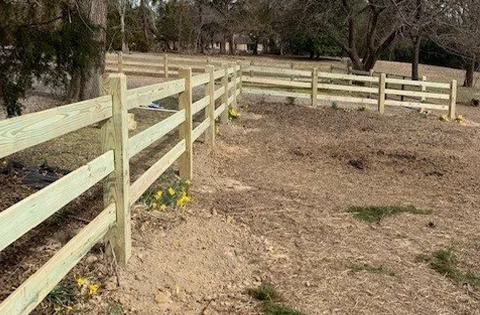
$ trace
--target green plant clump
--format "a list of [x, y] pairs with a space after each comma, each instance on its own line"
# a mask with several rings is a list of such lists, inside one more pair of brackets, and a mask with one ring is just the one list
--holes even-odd
[[280, 294], [278, 293], [273, 285], [269, 283], [263, 283], [257, 288], [248, 290], [249, 295], [262, 302], [261, 304], [261, 308], [265, 315], [303, 315], [302, 313], [291, 308], [285, 306], [280, 303], [282, 299]]

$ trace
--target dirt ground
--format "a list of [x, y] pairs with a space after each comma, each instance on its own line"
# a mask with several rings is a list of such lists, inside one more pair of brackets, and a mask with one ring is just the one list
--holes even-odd
[[[454, 250], [468, 268], [479, 272], [479, 194], [477, 155], [480, 148], [479, 129], [480, 109], [460, 105], [457, 111], [468, 119], [465, 125], [439, 122], [436, 112], [425, 118], [413, 110], [389, 110], [382, 116], [375, 112], [324, 108], [314, 109], [298, 104], [289, 106], [281, 99], [244, 98], [241, 119], [221, 127], [214, 153], [203, 143], [195, 143], [194, 179], [191, 191], [194, 202], [185, 212], [166, 212], [148, 211], [140, 204], [133, 209], [133, 257], [126, 269], [118, 268], [109, 260], [101, 246], [95, 248], [64, 280], [71, 283], [79, 275], [94, 279], [100, 284], [99, 294], [82, 304], [77, 314], [260, 314], [255, 301], [246, 294], [246, 289], [257, 286], [264, 281], [273, 283], [282, 294], [286, 304], [307, 314], [480, 314], [480, 293], [477, 289], [456, 284], [417, 260], [419, 255], [447, 248]], [[47, 222], [1, 253], [0, 301], [31, 274], [101, 210], [99, 187], [95, 187], [80, 200], [68, 206], [68, 212]], [[92, 126], [8, 158], [31, 167], [44, 163], [60, 169], [71, 170], [100, 154], [99, 129]], [[428, 216], [405, 214], [385, 219], [378, 225], [358, 221], [345, 211], [349, 206], [392, 205], [407, 204], [434, 211]], [[15, 174], [1, 172], [0, 211], [36, 190], [23, 186]], [[132, 161], [132, 181], [154, 163], [170, 146], [175, 136], [173, 132], [165, 141], [160, 141]], [[166, 114], [137, 110], [138, 132], [164, 118]], [[356, 270], [351, 266], [367, 264], [391, 270], [388, 274]], [[130, 81], [131, 87], [154, 83], [159, 79], [140, 78]], [[51, 306], [43, 302], [34, 314], [51, 314]], [[176, 105], [173, 98], [166, 107]]]

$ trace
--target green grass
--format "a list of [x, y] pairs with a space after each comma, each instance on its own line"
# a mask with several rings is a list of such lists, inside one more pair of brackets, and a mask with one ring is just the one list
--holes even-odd
[[303, 315], [303, 313], [277, 303], [273, 302], [267, 302], [269, 301], [262, 303], [262, 309], [265, 315]]
[[364, 263], [366, 264], [354, 264], [348, 267], [353, 271], [356, 272], [365, 271], [370, 273], [379, 274], [383, 274], [391, 276], [396, 276], [396, 273], [392, 270], [386, 267], [382, 266], [374, 266]]
[[417, 209], [416, 207], [409, 205], [405, 206], [395, 205], [393, 206], [367, 206], [369, 207], [352, 206], [348, 208], [347, 212], [351, 213], [354, 217], [360, 220], [373, 223], [380, 223], [383, 218], [390, 216], [397, 215], [403, 213], [408, 213], [418, 215], [427, 215], [433, 212], [430, 210]]
[[480, 288], [480, 274], [469, 270], [464, 270], [460, 267], [461, 263], [455, 253], [450, 249], [446, 249], [434, 252], [430, 255], [423, 255], [418, 258], [423, 261], [428, 262], [429, 266], [434, 270], [443, 276], [448, 278], [458, 284], [462, 285], [467, 284], [473, 287]]
[[269, 283], [263, 283], [257, 288], [248, 290], [248, 294], [261, 302], [260, 306], [262, 310], [265, 315], [302, 315], [304, 314], [291, 308], [287, 307], [280, 303], [282, 299], [281, 295], [277, 291], [273, 285]]
[[74, 285], [70, 283], [61, 284], [63, 283], [59, 284], [47, 295], [46, 300], [56, 305], [62, 306], [66, 306], [71, 305], [77, 300], [77, 298]]

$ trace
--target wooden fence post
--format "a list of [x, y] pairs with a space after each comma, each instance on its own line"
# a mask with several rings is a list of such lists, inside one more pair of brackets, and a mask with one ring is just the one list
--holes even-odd
[[206, 67], [206, 72], [209, 73], [210, 78], [205, 90], [205, 94], [210, 97], [210, 102], [206, 109], [205, 114], [205, 118], [210, 118], [210, 126], [206, 131], [205, 136], [206, 142], [210, 144], [213, 148], [215, 140], [215, 106], [214, 93], [215, 89], [214, 70], [214, 66], [210, 65]]
[[254, 73], [251, 69], [254, 65], [254, 62], [252, 61], [251, 60], [249, 65], [250, 67], [250, 71], [249, 75], [251, 79], [252, 77], [253, 79]]
[[185, 110], [186, 119], [179, 127], [179, 140], [185, 140], [186, 145], [186, 149], [179, 159], [179, 170], [181, 179], [191, 180], [193, 176], [192, 136], [193, 119], [192, 114], [192, 72], [191, 68], [181, 68], [178, 73], [180, 78], [185, 80], [185, 90], [179, 94], [179, 110]]
[[112, 74], [102, 80], [102, 94], [107, 95], [112, 95], [113, 109], [113, 116], [102, 125], [102, 143], [104, 152], [114, 150], [114, 163], [115, 169], [104, 181], [104, 188], [103, 192], [104, 206], [106, 207], [113, 203], [116, 205], [116, 226], [109, 232], [107, 237], [111, 243], [115, 252], [116, 258], [121, 265], [126, 265], [131, 255], [131, 223], [129, 201], [129, 192], [130, 180], [129, 167], [128, 144], [128, 124], [127, 95], [126, 97], [127, 87], [126, 76], [123, 74]]
[[[421, 88], [421, 92], [426, 92], [427, 90], [426, 85], [424, 84], [422, 84]], [[426, 76], [422, 76], [422, 82], [426, 82], [427, 81], [427, 77]], [[421, 98], [421, 102], [426, 102], [426, 100], [427, 100], [425, 96], [422, 96]]]
[[[295, 78], [293, 74], [290, 76], [290, 81], [294, 81]], [[293, 70], [294, 70], [294, 63], [292, 62], [290, 66], [290, 69]]]
[[165, 79], [168, 79], [169, 77], [169, 73], [168, 60], [168, 56], [165, 52], [164, 59], [164, 75]]
[[379, 78], [379, 86], [378, 105], [378, 110], [380, 114], [384, 114], [385, 108], [385, 101], [386, 97], [385, 93], [386, 85], [386, 74], [384, 73], [382, 73]]
[[119, 73], [123, 73], [123, 55], [121, 50], [118, 54], [118, 69]]
[[318, 91], [318, 68], [314, 67], [312, 71], [312, 93], [311, 97], [312, 107], [315, 108], [317, 107]]
[[455, 119], [456, 117], [456, 109], [457, 89], [457, 80], [452, 80], [451, 83], [450, 95], [449, 114], [449, 118], [451, 119]]
[[233, 80], [234, 84], [233, 93], [233, 99], [232, 108], [238, 109], [237, 108], [237, 75], [238, 77], [237, 68], [238, 64], [236, 62], [232, 64], [233, 68]]
[[[385, 84], [385, 89], [388, 89], [388, 83]], [[386, 74], [386, 79], [389, 78], [389, 74]], [[388, 95], [385, 95], [385, 99], [388, 99]]]
[[[403, 83], [401, 86], [401, 90], [403, 91], [405, 90], [405, 86]], [[401, 97], [401, 101], [404, 101], [405, 97], [403, 94]], [[408, 78], [406, 76], [402, 76], [402, 79], [405, 80]]]
[[244, 65], [242, 64], [241, 63], [239, 72], [238, 74], [240, 78], [239, 87], [240, 92], [237, 100], [241, 102], [243, 99], [243, 71]]
[[[374, 70], [372, 69], [370, 69], [369, 72], [369, 76], [373, 78], [374, 74]], [[370, 82], [369, 85], [370, 88], [374, 87], [373, 86], [373, 82]], [[369, 93], [369, 98], [372, 99], [372, 93]]]
[[222, 97], [222, 103], [225, 104], [225, 109], [220, 115], [220, 119], [221, 123], [227, 123], [228, 121], [228, 113], [229, 109], [228, 100], [229, 96], [228, 85], [229, 82], [228, 77], [228, 65], [223, 65], [224, 71], [224, 75], [222, 79], [222, 85], [224, 89], [224, 93]]

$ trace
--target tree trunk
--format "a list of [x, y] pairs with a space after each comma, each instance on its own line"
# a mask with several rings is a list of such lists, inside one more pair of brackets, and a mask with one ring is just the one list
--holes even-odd
[[126, 43], [125, 34], [125, 10], [123, 7], [120, 14], [121, 32], [122, 50], [123, 53], [128, 53], [128, 47]]
[[146, 0], [141, 0], [140, 3], [140, 7], [142, 19], [142, 26], [143, 34], [145, 42], [145, 48], [147, 52], [150, 48], [150, 40], [148, 32], [149, 26], [146, 6], [145, 1]]
[[106, 5], [105, 0], [84, 0], [79, 3], [81, 13], [93, 27], [92, 30], [92, 36], [99, 44], [99, 52], [96, 56], [91, 58], [89, 64], [83, 69], [72, 75], [68, 95], [71, 100], [83, 100], [95, 98], [100, 95], [100, 76], [104, 73], [105, 64], [106, 25]]
[[412, 73], [411, 71], [412, 80], [419, 80], [419, 70], [420, 54], [421, 40], [422, 40], [421, 36], [416, 35], [418, 36], [412, 36], [412, 65]]
[[475, 63], [475, 58], [473, 58], [468, 62], [467, 67], [466, 75], [464, 85], [466, 87], [473, 87], [474, 83], [474, 77], [476, 62]]
[[230, 36], [230, 53], [231, 55], [235, 55], [236, 54], [236, 50], [235, 43], [234, 35], [233, 32]]

